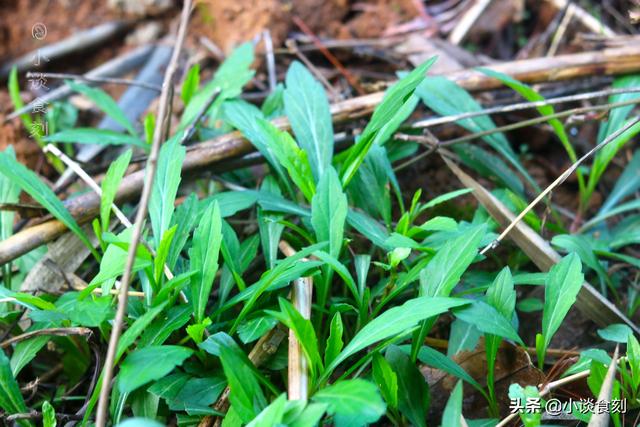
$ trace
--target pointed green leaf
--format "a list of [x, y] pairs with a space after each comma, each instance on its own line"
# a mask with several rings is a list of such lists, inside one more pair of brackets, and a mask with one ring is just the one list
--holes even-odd
[[13, 157], [5, 151], [0, 153], [0, 172], [23, 190], [44, 207], [56, 218], [77, 235], [80, 240], [86, 245], [94, 256], [98, 259], [100, 258], [86, 234], [80, 227], [51, 189], [41, 181], [39, 177], [20, 163]]
[[401, 305], [387, 310], [362, 328], [342, 351], [325, 370], [325, 376], [330, 373], [344, 360], [361, 350], [380, 341], [402, 334], [408, 333], [421, 321], [445, 312], [452, 308], [467, 304], [464, 300], [452, 298], [432, 297], [419, 297], [408, 301]]
[[109, 230], [110, 216], [112, 208], [118, 188], [130, 162], [132, 154], [132, 150], [127, 150], [114, 161], [111, 164], [108, 169], [104, 179], [101, 184], [102, 194], [100, 204], [100, 215], [102, 231], [105, 232]]
[[136, 350], [127, 356], [121, 365], [118, 377], [118, 386], [121, 393], [128, 393], [151, 381], [161, 378], [168, 374], [177, 366], [178, 366], [194, 352], [190, 349], [179, 346], [151, 346]]
[[420, 274], [420, 283], [422, 295], [437, 296], [448, 296], [459, 281], [462, 275], [473, 261], [478, 253], [478, 247], [486, 232], [486, 226], [480, 225], [468, 230], [456, 238], [446, 242]]
[[317, 241], [329, 241], [329, 254], [334, 257], [338, 257], [341, 249], [344, 232], [344, 226], [348, 210], [348, 207], [346, 195], [342, 192], [342, 187], [338, 176], [334, 169], [329, 166], [326, 170], [319, 183], [311, 204], [311, 222], [315, 232]]
[[453, 427], [461, 427], [462, 408], [463, 388], [462, 381], [458, 381], [451, 394], [444, 409], [442, 420], [442, 426]]
[[426, 427], [426, 418], [430, 404], [429, 388], [424, 377], [416, 365], [410, 360], [409, 356], [396, 346], [390, 346], [386, 352], [386, 359], [395, 373], [397, 378], [398, 390], [398, 410], [414, 425], [420, 427]]
[[385, 412], [386, 406], [379, 393], [376, 386], [370, 382], [360, 379], [353, 379], [342, 381], [320, 390], [312, 396], [312, 401], [328, 404], [328, 413], [334, 415], [334, 422], [337, 427], [357, 427], [376, 422]]
[[195, 277], [193, 278], [191, 287], [192, 293], [192, 304], [194, 308], [194, 316], [196, 323], [200, 323], [204, 317], [206, 306], [208, 302], [216, 273], [218, 269], [218, 260], [222, 237], [222, 220], [220, 214], [220, 210], [217, 201], [214, 201], [207, 209], [202, 216], [200, 223], [194, 232], [193, 242], [193, 246], [189, 252], [190, 262], [190, 269], [197, 272]]
[[186, 149], [180, 145], [178, 137], [173, 137], [163, 145], [159, 153], [156, 178], [153, 183], [152, 193], [149, 202], [149, 211], [156, 249], [158, 248], [163, 235], [169, 227], [174, 211], [174, 207], [176, 196], [181, 179], [181, 169], [186, 153]]
[[[3, 350], [0, 349], [0, 384], [3, 384], [0, 388], [0, 406], [6, 413], [10, 414], [23, 413], [27, 412], [27, 408], [21, 394], [19, 386], [11, 371], [10, 363]], [[20, 425], [31, 425], [31, 423], [24, 421]]]
[[115, 100], [100, 88], [91, 87], [85, 84], [68, 80], [64, 82], [73, 90], [87, 97], [101, 110], [119, 124], [131, 134], [135, 136], [136, 132], [132, 124], [126, 116]]
[[294, 61], [290, 66], [286, 75], [286, 88], [283, 96], [285, 111], [300, 147], [306, 152], [315, 182], [319, 182], [325, 171], [331, 164], [333, 153], [333, 130], [331, 114], [327, 97], [322, 86], [300, 62]]

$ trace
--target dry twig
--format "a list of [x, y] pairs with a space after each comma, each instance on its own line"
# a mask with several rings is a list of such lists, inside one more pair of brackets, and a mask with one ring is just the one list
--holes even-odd
[[145, 219], [147, 214], [149, 201], [157, 167], [158, 156], [161, 143], [165, 138], [171, 99], [173, 79], [177, 69], [178, 60], [185, 37], [192, 3], [190, 0], [184, 0], [177, 37], [170, 62], [166, 70], [157, 112], [157, 121], [154, 131], [153, 140], [147, 165], [146, 174], [139, 205], [135, 220], [130, 244], [121, 284], [116, 315], [110, 337], [108, 349], [103, 371], [103, 378], [98, 405], [96, 423], [96, 427], [104, 427], [106, 423], [111, 380], [113, 376], [114, 362], [117, 345], [121, 332], [127, 305], [127, 293], [138, 244], [141, 236]]

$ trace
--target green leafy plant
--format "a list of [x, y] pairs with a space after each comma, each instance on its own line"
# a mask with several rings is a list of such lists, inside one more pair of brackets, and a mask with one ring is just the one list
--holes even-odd
[[[496, 377], [503, 368], [499, 352], [507, 347], [523, 353], [530, 343], [519, 324], [521, 312], [542, 310], [542, 328], [535, 341], [538, 367], [543, 371], [553, 336], [559, 331], [585, 280], [595, 278], [614, 296], [623, 295], [619, 275], [609, 273], [611, 260], [638, 267], [638, 262], [623, 249], [639, 242], [636, 200], [626, 201], [639, 189], [637, 152], [597, 214], [583, 224], [579, 234], [568, 234], [559, 220], [548, 225], [546, 213], [532, 212], [522, 220], [536, 232], [546, 233], [556, 249], [569, 253], [546, 273], [533, 273], [529, 257], [514, 246], [487, 252], [479, 250], [494, 241], [499, 227], [490, 212], [470, 202], [471, 188], [436, 193], [429, 186], [408, 192], [393, 166], [415, 153], [415, 146], [403, 145], [394, 136], [423, 104], [441, 116], [483, 110], [470, 94], [444, 77], [424, 77], [434, 58], [407, 72], [389, 88], [369, 120], [363, 119], [352, 146], [336, 145], [338, 127], [322, 85], [302, 63], [292, 62], [282, 83], [258, 106], [239, 98], [243, 87], [254, 77], [252, 44], [243, 44], [230, 54], [208, 82], [198, 65], [188, 70], [179, 94], [185, 107], [174, 134], [161, 144], [147, 215], [132, 265], [130, 291], [123, 320], [115, 308], [133, 232], [123, 217], [136, 211], [130, 188], [142, 175], [126, 175], [150, 146], [156, 119], [151, 113], [140, 123], [131, 123], [107, 92], [80, 83], [66, 82], [124, 128], [119, 132], [63, 125], [42, 141], [79, 144], [100, 143], [112, 146], [114, 160], [102, 174], [100, 205], [78, 222], [68, 209], [77, 188], [71, 186], [65, 203], [33, 172], [20, 164], [11, 148], [0, 154], [0, 203], [15, 206], [23, 190], [79, 238], [95, 258], [58, 266], [67, 288], [32, 293], [20, 288], [25, 274], [53, 264], [39, 253], [27, 254], [2, 270], [0, 325], [11, 337], [0, 355], [0, 407], [6, 415], [39, 411], [44, 425], [53, 426], [70, 407], [83, 417], [83, 426], [92, 423], [102, 387], [110, 388], [109, 418], [115, 426], [195, 425], [216, 416], [224, 426], [409, 425], [496, 425], [505, 399], [521, 402], [542, 396], [538, 387], [512, 384], [507, 395]], [[513, 211], [525, 209], [529, 190], [541, 190], [514, 149], [487, 114], [459, 120], [457, 125], [479, 134], [488, 147], [469, 142], [446, 152], [497, 185], [492, 195]], [[265, 164], [194, 176], [182, 170], [195, 156], [181, 142], [185, 128], [196, 127], [192, 143], [237, 129], [260, 154]], [[616, 323], [597, 331], [602, 339], [627, 345], [626, 357], [620, 360], [612, 394], [630, 399], [633, 408], [640, 407], [640, 347], [630, 325]], [[586, 349], [564, 377], [589, 369], [590, 392], [599, 393], [612, 358], [603, 350]], [[54, 356], [61, 362], [60, 389], [54, 393], [38, 390], [27, 400], [19, 388], [30, 375], [39, 375]], [[112, 387], [95, 367], [116, 321], [125, 328], [115, 348], [115, 376]], [[587, 201], [592, 180], [610, 162], [604, 154], [585, 182], [586, 170], [579, 177], [580, 196]], [[532, 101], [544, 100], [535, 90], [508, 77], [488, 72]], [[548, 121], [573, 162], [577, 156], [560, 120]], [[0, 212], [0, 238], [9, 240], [14, 230], [14, 213]], [[460, 354], [479, 351], [484, 370], [473, 369]], [[487, 400], [483, 413], [467, 413], [467, 400]], [[624, 124], [629, 111], [611, 114], [611, 132]], [[525, 426], [540, 426], [541, 414], [519, 414]], [[291, 384], [303, 386], [306, 399], [288, 399]], [[530, 286], [544, 286], [544, 301], [526, 294]], [[439, 398], [443, 383], [450, 384], [448, 401]], [[78, 223], [93, 220], [93, 237]], [[552, 107], [541, 107], [540, 114], [554, 114]], [[447, 381], [431, 381], [430, 372]]]

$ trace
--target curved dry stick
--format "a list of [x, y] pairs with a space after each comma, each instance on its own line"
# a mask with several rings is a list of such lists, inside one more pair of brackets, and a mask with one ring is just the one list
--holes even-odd
[[93, 333], [91, 329], [83, 327], [70, 327], [66, 328], [53, 328], [43, 329], [27, 332], [17, 336], [15, 336], [0, 343], [0, 348], [5, 348], [14, 343], [22, 341], [33, 337], [46, 335], [57, 336], [67, 336], [72, 335], [89, 336]]
[[157, 112], [157, 118], [150, 155], [148, 160], [147, 169], [139, 206], [135, 220], [125, 268], [122, 278], [118, 302], [118, 306], [111, 333], [105, 362], [103, 370], [104, 375], [98, 403], [96, 426], [102, 427], [106, 426], [108, 403], [116, 350], [121, 333], [127, 305], [128, 293], [127, 293], [138, 244], [141, 236], [145, 219], [147, 215], [149, 201], [157, 167], [158, 156], [161, 143], [164, 139], [171, 99], [173, 79], [177, 69], [177, 64], [181, 49], [184, 41], [191, 9], [191, 0], [184, 0], [176, 42], [169, 65], [166, 70]]

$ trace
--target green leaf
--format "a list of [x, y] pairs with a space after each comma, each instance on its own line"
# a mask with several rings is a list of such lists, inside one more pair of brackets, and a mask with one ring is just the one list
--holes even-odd
[[360, 379], [349, 380], [338, 382], [328, 387], [322, 389], [313, 395], [312, 401], [328, 404], [328, 413], [334, 416], [334, 422], [337, 427], [357, 427], [376, 422], [385, 412], [386, 406], [380, 395], [376, 386], [370, 382]]
[[362, 328], [345, 348], [324, 371], [326, 377], [343, 361], [352, 355], [380, 341], [402, 334], [406, 334], [421, 321], [445, 312], [451, 308], [467, 304], [464, 300], [451, 298], [433, 297], [419, 297], [408, 301], [401, 305], [387, 310]]
[[481, 331], [485, 333], [495, 335], [515, 341], [520, 344], [524, 344], [509, 321], [505, 318], [492, 306], [482, 301], [476, 300], [469, 305], [454, 311], [454, 313], [457, 318], [474, 325]]
[[[100, 264], [99, 272], [94, 277], [88, 286], [101, 284], [109, 280], [114, 279], [123, 274], [127, 257], [127, 250], [116, 244], [109, 244], [106, 249]], [[133, 273], [147, 268], [153, 265], [151, 259], [142, 256], [142, 252], [140, 250], [136, 255], [132, 271]], [[130, 240], [132, 229], [126, 229], [118, 237], [124, 238], [127, 243], [127, 248]]]
[[160, 284], [163, 276], [165, 263], [169, 254], [170, 247], [176, 232], [177, 226], [178, 225], [174, 225], [163, 234], [162, 238], [158, 247], [156, 256], [154, 260], [154, 279], [156, 284]]
[[268, 405], [257, 378], [255, 368], [244, 353], [231, 337], [224, 333], [218, 333], [211, 336], [204, 342], [200, 344], [201, 348], [210, 353], [219, 356], [229, 385], [230, 391], [229, 399], [233, 407], [241, 419], [246, 423], [252, 420]]
[[633, 335], [633, 332], [629, 326], [625, 324], [611, 324], [605, 328], [597, 330], [597, 334], [603, 339], [609, 341], [626, 344], [630, 335]]
[[627, 217], [618, 223], [611, 232], [611, 240], [609, 244], [610, 247], [615, 250], [628, 245], [640, 243], [640, 215], [633, 215]]
[[221, 308], [221, 310], [240, 301], [247, 301], [236, 318], [231, 330], [235, 330], [263, 293], [271, 289], [276, 289], [283, 286], [307, 273], [311, 268], [315, 267], [321, 263], [310, 261], [303, 261], [301, 260], [327, 244], [323, 242], [300, 250], [294, 255], [287, 258], [276, 265], [276, 267], [268, 271], [261, 276], [260, 280], [230, 300], [226, 306]]
[[197, 91], [200, 83], [200, 66], [197, 62], [196, 64], [192, 65], [187, 74], [183, 82], [181, 90], [181, 97], [185, 105], [188, 105], [190, 100]]
[[136, 418], [130, 418], [118, 424], [116, 427], [160, 427], [163, 425], [156, 421], [151, 419], [135, 417]]
[[164, 234], [169, 227], [171, 222], [175, 207], [174, 207], [176, 196], [181, 179], [181, 172], [182, 166], [186, 153], [186, 149], [179, 144], [179, 138], [173, 137], [163, 145], [160, 151], [157, 166], [157, 172], [149, 202], [149, 213], [154, 237], [155, 247], [157, 249]]
[[563, 320], [576, 299], [578, 293], [584, 281], [580, 259], [577, 254], [571, 253], [563, 258], [560, 262], [556, 264], [550, 269], [545, 282], [545, 303], [543, 311], [542, 328], [542, 339], [536, 339], [536, 344], [539, 362], [539, 365], [542, 366], [547, 348], [553, 336], [561, 325]]
[[255, 341], [271, 330], [277, 323], [277, 319], [270, 316], [260, 316], [243, 323], [238, 327], [238, 335], [241, 341], [245, 344]]
[[610, 282], [610, 279], [608, 274], [595, 254], [593, 241], [590, 241], [588, 237], [584, 235], [576, 235], [563, 234], [554, 236], [550, 243], [565, 250], [569, 253], [575, 252], [583, 263], [597, 273], [601, 283]]
[[179, 346], [166, 346], [152, 346], [136, 350], [127, 356], [127, 358], [122, 362], [118, 376], [118, 386], [121, 393], [128, 393], [151, 381], [161, 378], [168, 374], [177, 366], [181, 365], [193, 352], [191, 349]]
[[311, 205], [311, 223], [314, 229], [316, 236], [318, 242], [325, 241], [329, 241], [329, 254], [333, 257], [337, 258], [341, 250], [344, 232], [344, 226], [348, 211], [348, 207], [346, 195], [342, 191], [342, 187], [338, 176], [335, 170], [330, 166], [328, 166], [317, 187], [316, 193], [313, 197]]
[[265, 141], [278, 161], [287, 171], [293, 181], [309, 202], [315, 192], [315, 186], [312, 177], [311, 167], [308, 160], [307, 153], [299, 148], [289, 133], [279, 129], [272, 123], [263, 119], [257, 118], [257, 124], [266, 137]]
[[[419, 86], [416, 92], [427, 106], [442, 116], [453, 115], [465, 112], [479, 111], [483, 109], [469, 93], [454, 82], [442, 76], [430, 76]], [[532, 185], [536, 190], [540, 189], [517, 158], [503, 133], [492, 133], [481, 138], [512, 164]], [[474, 133], [492, 130], [496, 127], [491, 118], [487, 116], [478, 116], [478, 117], [462, 119], [457, 124]]]
[[348, 191], [354, 205], [364, 210], [369, 214], [377, 218], [381, 218], [388, 226], [391, 222], [391, 208], [390, 177], [388, 171], [389, 160], [387, 155], [387, 151], [384, 147], [376, 145], [371, 147], [364, 160], [348, 187]]
[[[427, 365], [443, 371], [458, 378], [463, 380], [481, 392], [483, 390], [482, 386], [475, 380], [459, 365], [449, 357], [432, 348], [426, 346], [422, 346], [419, 351], [418, 356], [418, 360]], [[410, 346], [405, 346], [408, 351]]]
[[209, 414], [216, 413], [209, 406], [214, 404], [220, 396], [226, 386], [226, 380], [216, 377], [208, 378], [190, 378], [177, 393], [174, 398], [168, 401], [170, 409], [180, 411], [184, 410], [190, 414]]
[[100, 215], [102, 231], [105, 232], [109, 230], [110, 219], [110, 215], [118, 188], [130, 162], [132, 154], [132, 150], [127, 150], [113, 162], [112, 162], [107, 171], [104, 179], [101, 184], [102, 194], [100, 205]]
[[244, 43], [236, 48], [225, 60], [217, 70], [213, 79], [204, 85], [204, 87], [195, 93], [191, 98], [185, 109], [180, 121], [179, 128], [183, 129], [192, 123], [197, 116], [211, 99], [216, 91], [220, 89], [220, 93], [217, 98], [209, 108], [207, 114], [215, 114], [225, 100], [237, 97], [241, 92], [244, 85], [250, 81], [255, 72], [249, 68], [254, 60], [253, 45], [250, 43]]
[[[275, 214], [271, 214], [267, 212], [260, 206], [257, 212], [258, 225], [262, 249], [268, 270], [273, 268], [277, 259], [278, 249], [278, 245], [285, 226], [278, 221], [284, 219], [283, 215]], [[260, 191], [263, 193], [272, 193], [278, 196], [282, 196], [276, 182], [271, 176], [267, 176], [263, 182]]]
[[[138, 343], [139, 348], [151, 345], [162, 345], [172, 333], [186, 324], [189, 320], [191, 316], [191, 310], [190, 306], [185, 304], [168, 309], [166, 313], [157, 320], [145, 327]], [[152, 311], [152, 309], [136, 321], [140, 321], [144, 317], [149, 315]]]
[[[530, 102], [544, 101], [545, 99], [542, 95], [528, 85], [514, 79], [510, 76], [490, 69], [479, 68], [478, 70], [491, 77], [498, 79], [504, 84], [520, 94], [525, 99]], [[571, 162], [575, 162], [578, 158], [561, 121], [557, 118], [552, 118], [547, 121], [561, 142], [568, 155]], [[555, 108], [551, 105], [544, 105], [535, 107], [542, 116], [546, 116], [555, 114]]]
[[[590, 192], [594, 190], [602, 175], [610, 162], [622, 146], [640, 131], [640, 125], [636, 124], [601, 149], [595, 156], [588, 184], [588, 188]], [[612, 109], [609, 115], [608, 120], [601, 125], [598, 135], [598, 143], [602, 142], [610, 135], [623, 128], [627, 121], [626, 119], [633, 109], [635, 105], [628, 105]], [[636, 75], [630, 75], [617, 78], [612, 85], [613, 88], [619, 88], [636, 87], [640, 85], [640, 76]], [[640, 94], [630, 92], [610, 96], [609, 103], [623, 102], [640, 98]]]
[[386, 242], [389, 237], [389, 234], [386, 228], [369, 216], [361, 212], [350, 209], [347, 215], [347, 220], [349, 224], [373, 243], [386, 251], [394, 249], [389, 245]]
[[42, 406], [43, 423], [43, 427], [56, 427], [57, 421], [55, 415], [55, 410], [51, 404], [47, 401], [45, 401]]
[[272, 143], [270, 133], [264, 131], [262, 126], [258, 123], [258, 119], [265, 119], [265, 117], [259, 109], [252, 104], [239, 100], [231, 100], [223, 104], [223, 109], [225, 120], [232, 126], [240, 131], [265, 158], [285, 185], [289, 185], [287, 176], [283, 168], [271, 147]]
[[474, 190], [467, 188], [456, 190], [446, 193], [439, 195], [428, 202], [424, 205], [423, 204], [422, 211], [429, 208], [434, 207], [445, 202], [469, 193]]
[[455, 286], [459, 281], [462, 275], [473, 261], [478, 253], [478, 247], [486, 232], [486, 225], [478, 225], [466, 231], [454, 239], [446, 242], [420, 274], [420, 281], [421, 291], [423, 295], [435, 296], [449, 296]]
[[130, 145], [142, 148], [146, 150], [148, 146], [136, 136], [128, 135], [115, 131], [103, 129], [89, 128], [74, 128], [60, 131], [54, 134], [43, 137], [46, 142], [63, 143], [93, 144], [102, 145]]
[[[18, 203], [19, 200], [20, 188], [7, 176], [0, 174], [0, 203]], [[0, 213], [0, 241], [6, 240], [13, 234], [14, 220], [15, 215], [13, 211], [2, 210]], [[2, 273], [5, 286], [9, 289], [12, 289], [11, 280], [11, 263], [7, 263], [2, 269]], [[3, 153], [11, 158], [15, 159], [15, 151], [12, 145], [9, 145]]]
[[66, 301], [62, 302], [63, 298], [60, 298], [57, 302], [58, 308], [61, 312], [65, 313], [72, 322], [78, 325], [90, 327], [99, 327], [104, 322], [112, 318], [114, 314], [111, 304], [112, 300], [110, 296], [106, 295], [101, 297], [96, 297], [92, 295], [80, 299], [80, 294], [74, 292], [65, 294]]
[[297, 140], [302, 149], [306, 152], [315, 182], [319, 182], [327, 169], [331, 164], [333, 153], [333, 130], [331, 114], [327, 97], [322, 86], [300, 62], [294, 61], [290, 66], [286, 75], [286, 88], [283, 96], [285, 111]]
[[131, 134], [135, 136], [136, 132], [134, 127], [125, 114], [114, 99], [101, 89], [88, 86], [84, 84], [69, 80], [64, 82], [73, 90], [87, 97], [101, 110], [119, 124]]
[[424, 79], [426, 72], [435, 61], [435, 57], [426, 61], [408, 74], [387, 90], [382, 101], [376, 108], [369, 122], [355, 145], [349, 149], [340, 174], [343, 187], [347, 186], [357, 171], [373, 144], [383, 144], [411, 114], [417, 105], [418, 98], [412, 95], [416, 89]]
[[398, 380], [396, 374], [387, 360], [377, 352], [373, 354], [372, 367], [373, 378], [377, 385], [385, 401], [390, 408], [394, 409], [398, 409]]
[[310, 375], [312, 379], [323, 370], [323, 366], [318, 347], [318, 340], [312, 324], [309, 320], [304, 318], [290, 302], [283, 298], [279, 298], [280, 313], [269, 310], [267, 312], [287, 326], [295, 335], [302, 348], [306, 358], [309, 363], [310, 371]]
[[[145, 313], [136, 319], [127, 329], [122, 335], [118, 343], [116, 351], [115, 363], [117, 363], [125, 352], [147, 328], [155, 318], [165, 307], [166, 303], [163, 303], [155, 307], [151, 308]], [[143, 346], [141, 342], [139, 347]]]
[[284, 414], [287, 401], [286, 394], [283, 393], [274, 401], [257, 415], [246, 427], [268, 427], [277, 426], [281, 424]]
[[442, 426], [453, 427], [461, 427], [462, 408], [463, 388], [462, 381], [458, 381], [449, 398], [445, 407], [442, 418]]
[[616, 182], [613, 188], [609, 193], [605, 201], [598, 212], [598, 216], [606, 214], [621, 201], [634, 193], [640, 189], [640, 150], [636, 150], [633, 156]]
[[191, 287], [192, 291], [192, 304], [194, 308], [194, 317], [197, 324], [202, 321], [212, 288], [214, 279], [218, 268], [218, 261], [219, 253], [222, 237], [222, 220], [220, 216], [220, 210], [216, 200], [206, 210], [201, 219], [200, 223], [194, 232], [193, 242], [193, 246], [189, 252], [190, 262], [190, 269], [197, 272], [196, 276], [193, 278]]
[[[298, 401], [289, 401], [288, 403], [289, 407], [284, 417], [283, 422], [289, 427], [317, 427], [319, 424], [322, 417], [326, 411], [328, 405], [321, 403], [309, 403], [305, 407], [304, 402]], [[298, 412], [293, 409], [298, 405], [304, 406], [304, 410]]]
[[[3, 350], [0, 349], [0, 384], [3, 384], [0, 388], [0, 406], [6, 413], [10, 414], [23, 413], [27, 412], [27, 408], [21, 394], [19, 386], [11, 371], [10, 363]], [[31, 425], [30, 423], [23, 421], [20, 425]]]
[[515, 309], [516, 297], [513, 280], [509, 267], [503, 268], [487, 290], [487, 302], [497, 310], [506, 320], [510, 320], [512, 317]]
[[18, 342], [15, 347], [12, 355], [10, 364], [13, 375], [17, 376], [24, 366], [26, 366], [36, 355], [41, 348], [44, 347], [51, 338], [50, 336], [37, 336], [30, 339]]
[[452, 148], [465, 164], [476, 171], [480, 174], [495, 181], [519, 195], [524, 195], [524, 186], [516, 174], [498, 157], [478, 146], [473, 144], [458, 144]]
[[173, 269], [189, 237], [192, 230], [196, 224], [198, 219], [198, 200], [196, 194], [192, 193], [177, 207], [173, 216], [171, 225], [177, 225], [176, 230], [167, 259], [167, 264], [170, 269]]
[[518, 384], [516, 383], [510, 385], [509, 390], [509, 399], [516, 400], [519, 402], [518, 407], [523, 408], [518, 411], [521, 419], [525, 427], [539, 427], [542, 419], [542, 411], [532, 411], [525, 409], [528, 407], [527, 402], [532, 400], [542, 402], [538, 389], [534, 386], [527, 386], [524, 388]]
[[44, 207], [56, 218], [77, 235], [77, 236], [98, 260], [100, 258], [86, 234], [80, 227], [75, 220], [60, 201], [52, 190], [42, 182], [36, 174], [28, 169], [12, 157], [7, 151], [0, 153], [0, 172], [18, 186]]
[[395, 373], [397, 378], [398, 390], [398, 406], [399, 412], [406, 416], [413, 425], [421, 427], [426, 427], [426, 418], [430, 404], [429, 388], [423, 375], [406, 353], [396, 346], [391, 345], [386, 352], [386, 359]]
[[344, 329], [341, 317], [339, 312], [336, 312], [333, 317], [330, 324], [330, 332], [326, 344], [324, 359], [325, 365], [329, 365], [338, 355], [342, 349], [344, 344], [343, 339], [343, 333]]

